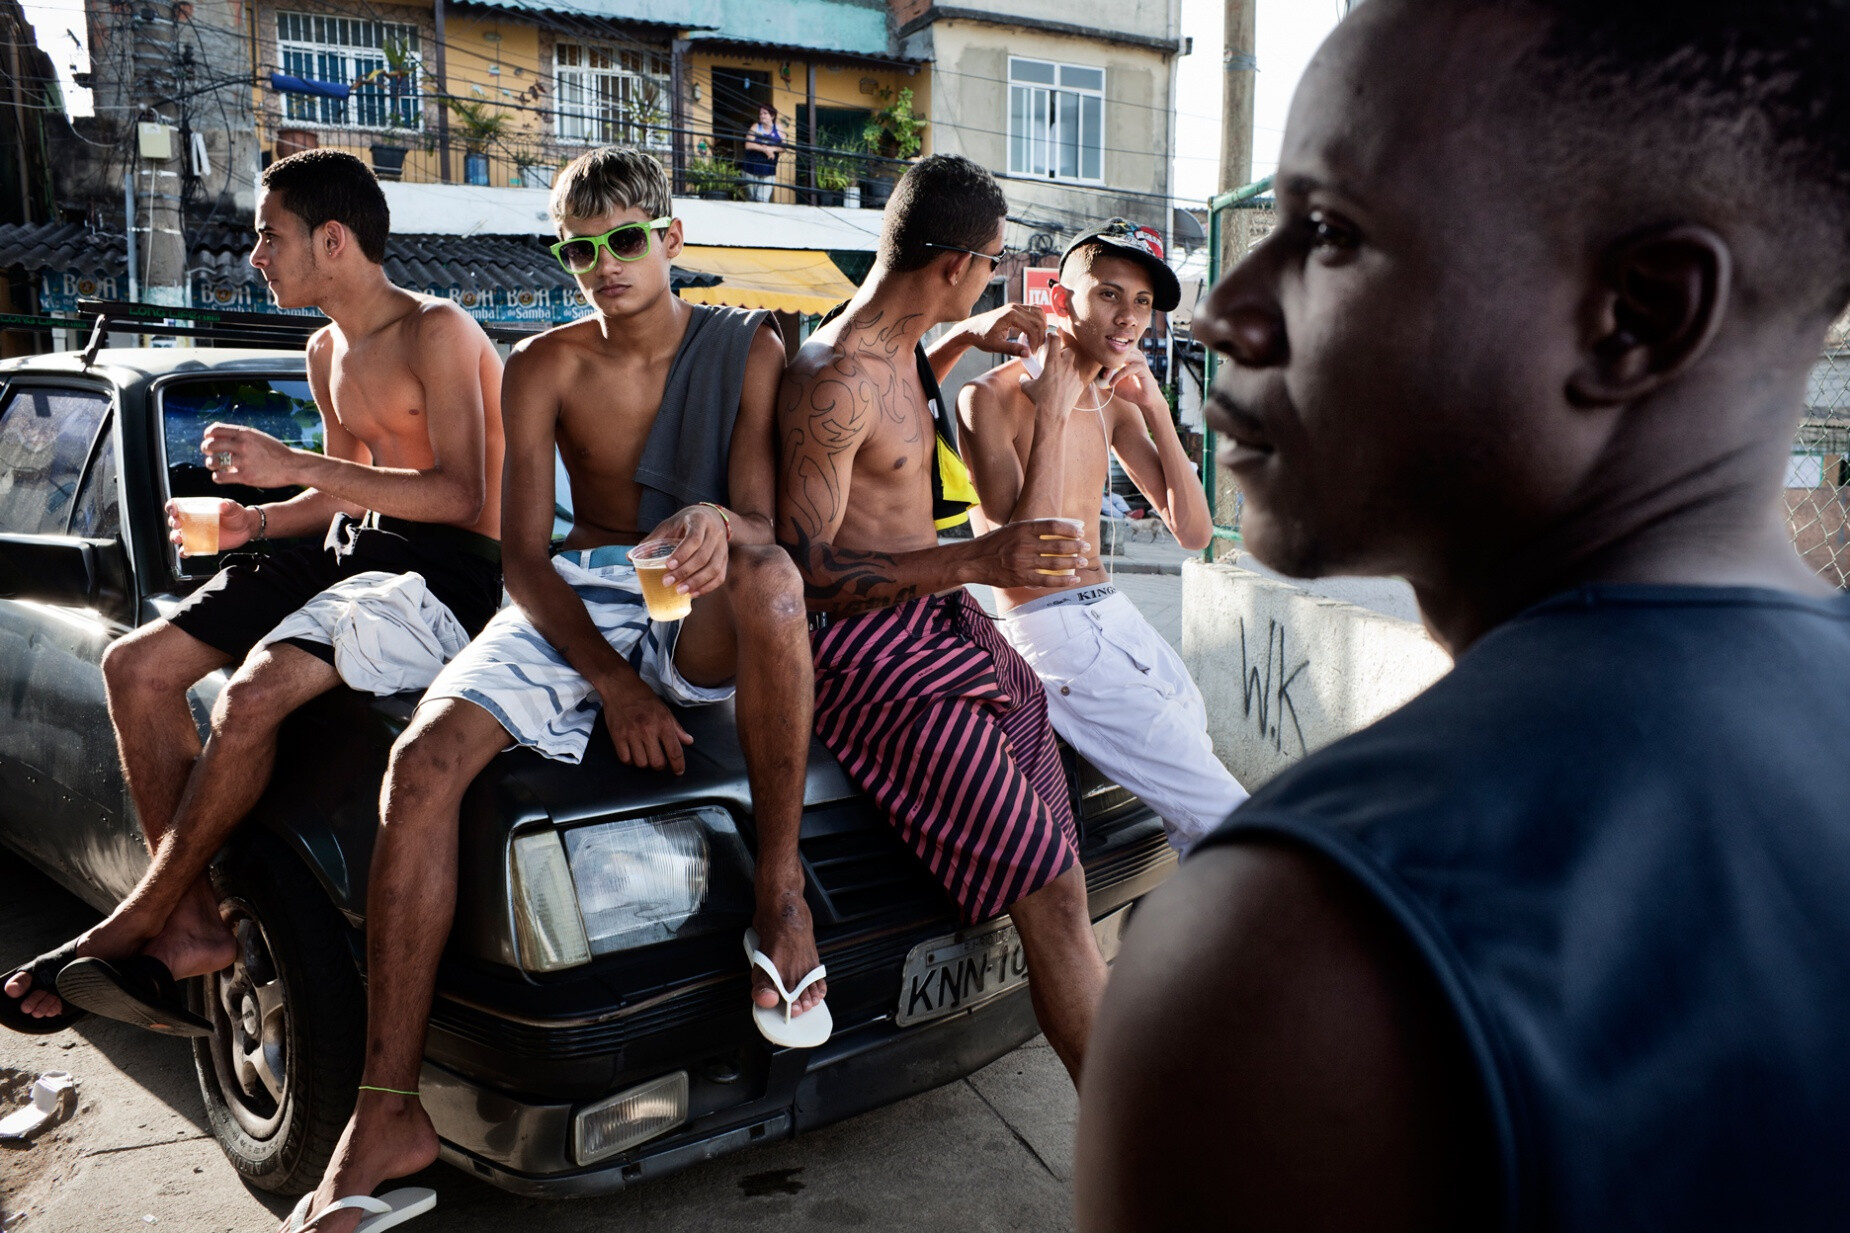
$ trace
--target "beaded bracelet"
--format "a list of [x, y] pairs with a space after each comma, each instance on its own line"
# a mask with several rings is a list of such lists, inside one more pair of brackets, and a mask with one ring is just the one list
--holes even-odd
[[732, 526], [729, 514], [722, 506], [712, 502], [702, 501], [697, 504], [714, 509], [721, 517], [724, 524], [728, 543], [732, 541]]
[[267, 511], [263, 505], [244, 507], [259, 514], [260, 521], [259, 530], [254, 537], [255, 541], [265, 541], [267, 537]]

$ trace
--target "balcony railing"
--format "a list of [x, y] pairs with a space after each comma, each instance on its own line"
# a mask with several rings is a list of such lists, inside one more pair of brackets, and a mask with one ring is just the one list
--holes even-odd
[[[373, 128], [296, 125], [273, 115], [266, 125], [266, 145], [275, 157], [315, 147], [345, 149], [370, 164], [381, 179], [417, 183], [453, 183], [495, 188], [524, 187], [549, 188], [559, 168], [594, 145], [523, 133], [497, 137], [478, 144], [451, 131], [447, 173], [438, 136], [428, 119], [424, 128]], [[909, 163], [858, 152], [788, 142], [768, 199], [780, 204], [880, 206]], [[761, 184], [744, 175], [733, 161], [708, 152], [725, 148], [728, 140], [706, 131], [683, 133], [689, 153], [676, 169], [672, 130], [649, 129], [652, 149], [669, 172], [676, 194], [750, 201]]]

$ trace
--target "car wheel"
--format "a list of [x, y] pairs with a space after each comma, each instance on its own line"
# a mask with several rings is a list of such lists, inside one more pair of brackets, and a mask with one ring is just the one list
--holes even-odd
[[319, 1182], [353, 1107], [363, 1060], [365, 1001], [342, 920], [299, 860], [266, 834], [240, 846], [214, 873], [226, 919], [238, 938], [239, 954], [232, 967], [198, 981], [199, 1011], [215, 1025], [215, 1036], [193, 1041], [195, 1064], [211, 1129], [227, 1157], [248, 1183], [263, 1190], [288, 1194], [308, 1192]]

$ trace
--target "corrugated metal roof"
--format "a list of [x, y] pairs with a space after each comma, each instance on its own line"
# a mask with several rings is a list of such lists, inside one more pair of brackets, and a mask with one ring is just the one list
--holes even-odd
[[[388, 277], [402, 286], [476, 289], [539, 290], [576, 287], [575, 281], [559, 265], [540, 236], [468, 236], [395, 234], [388, 238], [385, 267]], [[126, 276], [125, 236], [95, 231], [81, 223], [55, 224], [0, 224], [0, 268], [17, 267], [35, 275], [47, 270], [101, 278]], [[249, 228], [216, 224], [190, 230], [189, 273], [203, 273], [216, 282], [243, 283], [256, 277], [245, 261], [256, 237]], [[697, 277], [677, 269], [677, 287]]]
[[703, 28], [698, 21], [679, 17], [669, 12], [639, 13], [636, 5], [628, 0], [462, 0], [466, 5], [519, 12], [537, 18], [551, 17], [560, 15], [598, 19], [630, 25], [657, 26], [670, 30], [686, 30]]

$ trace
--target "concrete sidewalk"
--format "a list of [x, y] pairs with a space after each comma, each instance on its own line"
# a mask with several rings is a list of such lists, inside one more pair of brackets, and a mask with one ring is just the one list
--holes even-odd
[[[969, 1078], [818, 1132], [723, 1158], [614, 1196], [572, 1201], [520, 1200], [442, 1164], [402, 1183], [433, 1187], [440, 1197], [435, 1214], [406, 1225], [407, 1233], [602, 1233], [741, 1233], [768, 1228], [878, 1229], [882, 1233], [1033, 1230], [1055, 1233], [1075, 1227], [1069, 1190], [1077, 1097], [1052, 1050], [1039, 1038]], [[276, 1228], [294, 1202], [244, 1187], [208, 1132], [187, 1043], [94, 1017], [54, 1036], [34, 1038], [0, 1030], [0, 1113], [16, 1107], [32, 1079], [47, 1069], [69, 1070], [79, 1082], [77, 1114], [27, 1147], [0, 1147], [0, 1229], [7, 1233], [151, 1230], [157, 1233], [265, 1233]], [[94, 922], [97, 914], [42, 876], [15, 862], [0, 904], [0, 935], [6, 967], [58, 944]]]

